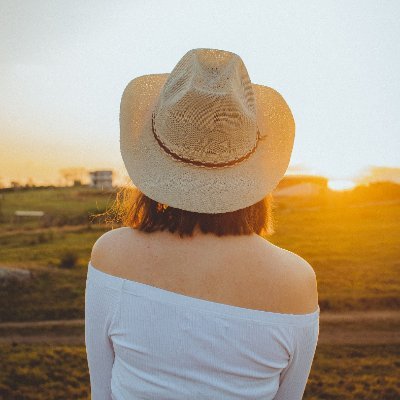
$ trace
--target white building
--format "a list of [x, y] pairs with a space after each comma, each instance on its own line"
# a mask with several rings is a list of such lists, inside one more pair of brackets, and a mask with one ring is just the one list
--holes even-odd
[[93, 171], [89, 172], [90, 176], [90, 182], [89, 186], [92, 187], [100, 189], [112, 189], [112, 185], [113, 171], [111, 170], [100, 170], [96, 171]]

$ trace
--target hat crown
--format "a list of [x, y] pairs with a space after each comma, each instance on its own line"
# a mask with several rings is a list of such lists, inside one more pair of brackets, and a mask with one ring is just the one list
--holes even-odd
[[222, 165], [236, 162], [251, 154], [257, 144], [258, 137], [256, 103], [251, 82], [246, 68], [241, 58], [232, 52], [214, 49], [193, 49], [186, 53], [177, 64], [169, 75], [159, 95], [153, 115], [153, 131], [161, 146], [171, 154], [186, 161], [209, 165]]

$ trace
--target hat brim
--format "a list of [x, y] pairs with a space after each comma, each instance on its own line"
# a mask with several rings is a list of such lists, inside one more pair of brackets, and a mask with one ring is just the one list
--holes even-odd
[[221, 168], [212, 168], [192, 165], [175, 159], [160, 147], [152, 132], [151, 115], [163, 86], [169, 73], [140, 76], [132, 80], [127, 86], [122, 96], [120, 110], [120, 148], [122, 157], [129, 176], [136, 187], [151, 199], [167, 205], [184, 210], [202, 213], [221, 213], [233, 211], [247, 207], [258, 202], [275, 189], [287, 170], [293, 148], [295, 132], [295, 122], [290, 109], [283, 97], [275, 90], [269, 87], [252, 83], [256, 98], [258, 125], [262, 139], [258, 143], [256, 150], [249, 158], [235, 165]]

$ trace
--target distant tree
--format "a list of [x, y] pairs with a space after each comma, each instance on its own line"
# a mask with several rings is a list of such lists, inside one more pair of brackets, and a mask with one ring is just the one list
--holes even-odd
[[29, 188], [30, 187], [34, 187], [36, 186], [32, 178], [33, 177], [29, 177], [26, 184], [25, 183], [25, 187]]
[[71, 186], [74, 185], [74, 181], [82, 181], [87, 174], [87, 169], [83, 167], [72, 167], [70, 168], [66, 168], [59, 171], [64, 180], [64, 184], [67, 186]]
[[20, 182], [16, 181], [12, 180], [14, 181], [11, 181], [11, 187], [16, 188], [22, 187], [21, 186]]

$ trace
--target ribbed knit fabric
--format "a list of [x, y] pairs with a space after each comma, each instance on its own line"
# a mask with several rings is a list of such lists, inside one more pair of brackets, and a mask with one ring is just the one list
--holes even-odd
[[138, 399], [177, 400], [198, 399], [211, 400], [256, 399], [295, 400], [302, 399], [318, 341], [320, 308], [310, 314], [287, 314], [255, 310], [199, 299], [108, 274], [97, 269], [89, 261], [85, 297], [85, 339], [90, 379], [92, 400], [134, 400]]

